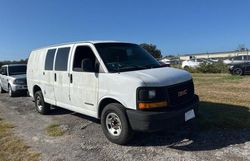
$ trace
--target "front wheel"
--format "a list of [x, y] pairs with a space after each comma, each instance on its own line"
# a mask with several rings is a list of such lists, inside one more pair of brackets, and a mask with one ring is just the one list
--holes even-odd
[[233, 70], [233, 74], [236, 75], [243, 75], [243, 70], [240, 68], [236, 68], [234, 69]]
[[188, 66], [184, 66], [184, 70], [189, 70], [191, 68]]
[[129, 124], [128, 120], [126, 116], [126, 112], [124, 108], [121, 104], [116, 103], [112, 103], [108, 105], [107, 105], [102, 112], [101, 119], [101, 123], [102, 129], [105, 135], [111, 142], [122, 145], [127, 144], [129, 141], [133, 136], [133, 132]]
[[36, 109], [39, 113], [44, 114], [48, 114], [50, 110], [50, 105], [45, 102], [43, 96], [42, 92], [41, 91], [37, 91], [35, 94], [35, 103]]

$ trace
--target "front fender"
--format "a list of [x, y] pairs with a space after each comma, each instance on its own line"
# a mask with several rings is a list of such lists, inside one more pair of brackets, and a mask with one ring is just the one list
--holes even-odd
[[104, 96], [100, 98], [98, 102], [98, 108], [99, 110], [99, 106], [102, 101], [106, 99], [111, 99], [115, 100], [120, 103], [125, 107], [127, 107], [127, 106], [124, 100], [114, 96]]

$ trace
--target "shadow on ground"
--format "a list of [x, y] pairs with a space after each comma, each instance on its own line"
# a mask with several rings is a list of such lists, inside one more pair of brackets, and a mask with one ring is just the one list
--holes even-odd
[[65, 115], [70, 114], [81, 118], [84, 119], [91, 121], [95, 123], [100, 123], [100, 120], [97, 119], [92, 117], [88, 116], [78, 113], [62, 108], [56, 106], [52, 106], [51, 109], [50, 113], [47, 115]]
[[48, 115], [61, 115], [72, 114], [75, 113], [69, 110], [54, 106], [51, 106], [51, 109]]
[[199, 115], [196, 121], [192, 121], [180, 128], [169, 131], [166, 131], [154, 133], [138, 133], [130, 145], [133, 146], [166, 146], [170, 148], [187, 151], [194, 151], [211, 150], [223, 148], [232, 145], [244, 143], [250, 140], [250, 109], [246, 107], [240, 106], [231, 105], [214, 103], [206, 102], [200, 102]]

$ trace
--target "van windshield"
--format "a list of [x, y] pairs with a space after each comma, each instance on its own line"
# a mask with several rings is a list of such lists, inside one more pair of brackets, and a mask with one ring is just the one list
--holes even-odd
[[26, 74], [26, 66], [24, 65], [18, 65], [16, 66], [9, 66], [8, 71], [9, 69], [9, 75], [17, 75]]
[[145, 50], [138, 45], [134, 44], [124, 43], [96, 43], [95, 46], [100, 56], [104, 62], [109, 72], [123, 72], [130, 71], [147, 69], [152, 68], [158, 68], [162, 67], [156, 59], [150, 54]]

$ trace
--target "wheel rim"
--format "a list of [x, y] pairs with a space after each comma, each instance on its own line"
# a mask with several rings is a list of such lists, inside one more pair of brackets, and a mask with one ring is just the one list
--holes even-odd
[[236, 68], [235, 70], [234, 68], [234, 74], [239, 75], [243, 74], [242, 73], [242, 70], [240, 68]]
[[122, 128], [121, 122], [119, 116], [118, 118], [117, 114], [113, 113], [109, 113], [106, 118], [106, 127], [109, 133], [114, 136], [119, 136], [121, 134]]
[[37, 96], [36, 101], [36, 105], [39, 111], [41, 111], [43, 107], [42, 104], [42, 102], [40, 96]]

